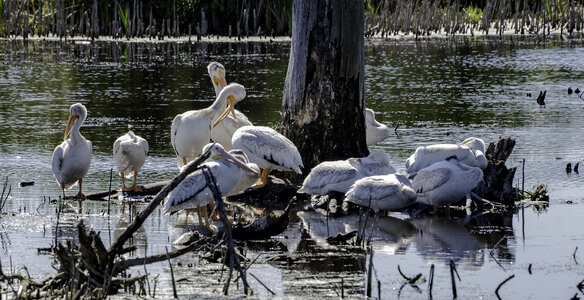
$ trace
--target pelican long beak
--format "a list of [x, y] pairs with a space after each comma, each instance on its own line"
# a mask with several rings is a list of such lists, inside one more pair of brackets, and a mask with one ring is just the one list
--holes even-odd
[[236, 119], [234, 108], [236, 101], [234, 96], [233, 95], [229, 95], [227, 98], [228, 105], [226, 109], [225, 110], [215, 122], [212, 127], [213, 128], [217, 125], [224, 119], [227, 117], [230, 112], [231, 112], [234, 119]]
[[222, 88], [225, 88], [227, 85], [225, 74], [220, 70], [218, 71], [219, 79], [219, 83], [220, 83]]
[[233, 162], [234, 163], [242, 169], [250, 172], [256, 175], [260, 174], [255, 170], [246, 165], [245, 162], [244, 162], [230, 154], [224, 150], [218, 150], [220, 151], [220, 155], [218, 155], [212, 158], [216, 159], [220, 157], [216, 157], [220, 156]]
[[72, 129], [73, 125], [77, 120], [79, 117], [80, 116], [75, 116], [71, 114], [70, 113], [64, 134], [64, 140], [66, 140], [68, 136]]

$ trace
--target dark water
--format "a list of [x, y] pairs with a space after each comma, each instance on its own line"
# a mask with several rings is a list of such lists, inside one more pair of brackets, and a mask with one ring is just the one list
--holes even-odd
[[[507, 215], [485, 214], [477, 217], [443, 218], [414, 218], [399, 213], [380, 218], [373, 237], [375, 274], [381, 283], [381, 297], [427, 298], [428, 282], [418, 284], [421, 291], [404, 284], [396, 265], [410, 277], [422, 272], [427, 281], [431, 263], [436, 265], [433, 292], [434, 298], [452, 297], [449, 260], [456, 262], [462, 281], [456, 281], [459, 298], [493, 298], [497, 285], [512, 274], [516, 276], [499, 290], [504, 298], [568, 298], [578, 292], [576, 286], [584, 277], [584, 271], [571, 256], [576, 246], [583, 247], [582, 197], [583, 175], [564, 173], [566, 162], [574, 164], [583, 158], [584, 100], [566, 93], [568, 87], [584, 89], [584, 49], [582, 45], [547, 41], [466, 39], [462, 40], [404, 41], [381, 44], [371, 43], [366, 50], [366, 76], [367, 106], [375, 110], [377, 119], [398, 131], [373, 149], [387, 151], [395, 168], [403, 172], [405, 159], [421, 144], [459, 142], [472, 135], [491, 143], [501, 136], [516, 138], [517, 144], [507, 166], [519, 167], [516, 178], [521, 186], [521, 164], [525, 158], [525, 189], [541, 182], [548, 185], [551, 205], [542, 211], [530, 206]], [[169, 137], [171, 120], [177, 113], [209, 106], [215, 95], [205, 67], [213, 59], [227, 66], [227, 80], [245, 85], [248, 97], [237, 106], [256, 125], [274, 126], [280, 119], [282, 91], [288, 62], [289, 45], [284, 43], [212, 44], [167, 43], [105, 43], [38, 41], [0, 41], [0, 175], [12, 184], [12, 196], [0, 216], [0, 260], [5, 273], [26, 266], [33, 277], [41, 278], [54, 273], [49, 256], [37, 254], [37, 248], [50, 246], [54, 241], [55, 205], [43, 200], [43, 196], [54, 198], [61, 194], [50, 170], [52, 150], [61, 142], [70, 104], [83, 102], [90, 112], [81, 133], [93, 142], [93, 161], [83, 186], [86, 192], [108, 189], [110, 168], [114, 167], [114, 187], [120, 186], [112, 156], [112, 142], [129, 129], [148, 140], [151, 151], [139, 179], [142, 183], [170, 179], [178, 172]], [[358, 218], [351, 216], [335, 220], [327, 226], [325, 217], [313, 211], [294, 214], [290, 228], [276, 239], [289, 253], [306, 253], [305, 259], [289, 267], [258, 262], [249, 269], [279, 296], [339, 297], [342, 282], [345, 295], [364, 295], [368, 258], [362, 253], [343, 254], [323, 241], [326, 237], [358, 227]], [[80, 218], [99, 232], [106, 243], [110, 243], [128, 223], [117, 204], [108, 218], [105, 204], [87, 202], [83, 215], [68, 214], [62, 219], [60, 237], [74, 239], [77, 234], [73, 229]], [[181, 293], [215, 298], [222, 289], [220, 264], [208, 264], [193, 256], [179, 259], [178, 274], [183, 280]], [[158, 209], [134, 239], [139, 255], [161, 253], [183, 231], [182, 220], [162, 216]], [[169, 294], [169, 276], [167, 264], [154, 264], [147, 272], [160, 275], [158, 286]], [[248, 257], [270, 257], [275, 251], [250, 245]], [[541, 109], [534, 100], [540, 90], [547, 90], [546, 107]], [[259, 296], [270, 295], [254, 278], [248, 279]], [[313, 239], [301, 239], [300, 227], [311, 232]], [[33, 187], [17, 187], [20, 181], [35, 181]], [[190, 261], [198, 267], [185, 267]]]

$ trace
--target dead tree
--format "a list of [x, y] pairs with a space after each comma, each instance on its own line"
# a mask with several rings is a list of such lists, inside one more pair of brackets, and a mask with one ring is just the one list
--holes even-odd
[[321, 161], [368, 155], [365, 136], [364, 114], [365, 104], [364, 81], [364, 2], [347, 0], [337, 1], [310, 1], [294, 0], [293, 5], [293, 26], [291, 50], [284, 90], [282, 119], [279, 130], [295, 144], [301, 154], [305, 170], [309, 170]]

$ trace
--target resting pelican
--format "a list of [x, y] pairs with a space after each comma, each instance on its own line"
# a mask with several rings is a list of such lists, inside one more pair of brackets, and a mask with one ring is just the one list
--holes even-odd
[[[63, 198], [65, 198], [65, 189], [69, 189], [78, 182], [79, 184], [79, 193], [74, 197], [85, 201], [85, 196], [82, 192], [82, 181], [88, 171], [91, 162], [92, 154], [92, 145], [91, 141], [85, 139], [81, 134], [79, 130], [82, 124], [85, 120], [87, 116], [87, 110], [84, 105], [78, 103], [71, 105], [70, 112], [64, 135], [64, 141], [54, 149], [52, 160], [52, 171], [63, 192]], [[67, 139], [70, 132], [71, 138]]]
[[371, 146], [376, 144], [384, 140], [388, 137], [390, 133], [389, 128], [385, 125], [380, 123], [375, 120], [375, 113], [372, 109], [366, 108], [365, 111], [366, 136], [366, 142], [367, 146]]
[[[228, 116], [219, 124], [211, 129], [211, 139], [215, 142], [220, 143], [227, 150], [232, 150], [232, 137], [234, 133], [238, 128], [252, 124], [245, 115], [239, 111], [232, 108], [231, 110], [232, 116]], [[225, 75], [225, 69], [223, 65], [217, 62], [211, 62], [207, 67], [208, 73], [213, 83], [216, 95], [217, 97], [223, 88], [227, 85]], [[219, 115], [218, 115], [213, 119], [213, 123], [218, 119]], [[224, 109], [228, 106], [220, 108]]]
[[418, 195], [417, 202], [434, 206], [434, 213], [438, 206], [448, 205], [461, 199], [466, 196], [470, 200], [470, 192], [483, 180], [483, 171], [478, 167], [474, 167], [463, 164], [454, 156], [442, 161], [435, 163], [417, 172], [417, 175], [413, 178], [412, 186]]
[[[167, 195], [163, 211], [166, 214], [171, 214], [182, 209], [191, 209], [203, 207], [214, 200], [214, 196], [208, 186], [202, 170], [198, 170], [190, 174]], [[238, 184], [242, 176], [243, 170], [257, 174], [257, 171], [253, 169], [237, 158], [226, 152], [220, 144], [216, 143], [212, 143], [206, 145], [202, 152], [206, 152], [209, 148], [211, 152], [210, 156], [211, 160], [206, 161], [203, 165], [209, 168], [211, 172], [214, 176], [219, 190], [222, 196], [227, 196]], [[205, 207], [203, 210], [203, 216], [205, 220], [205, 225], [210, 225]], [[202, 223], [200, 213], [199, 215], [199, 223]]]
[[462, 163], [471, 166], [477, 167], [484, 169], [488, 166], [488, 162], [484, 154], [485, 152], [485, 144], [483, 140], [479, 138], [471, 137], [458, 144], [436, 144], [417, 148], [414, 154], [411, 155], [406, 162], [406, 171], [412, 178], [420, 170], [429, 166], [434, 163], [442, 161], [449, 157], [454, 156]]
[[249, 161], [256, 164], [263, 169], [259, 183], [252, 187], [257, 188], [265, 186], [268, 180], [268, 175], [271, 169], [287, 171], [293, 171], [301, 175], [301, 168], [303, 168], [301, 157], [295, 145], [287, 138], [273, 129], [268, 127], [260, 126], [245, 126], [238, 129], [234, 134], [232, 140], [233, 148], [240, 149], [248, 156]]
[[369, 207], [375, 211], [376, 213], [381, 210], [394, 210], [403, 208], [408, 206], [415, 202], [417, 195], [406, 176], [399, 174], [390, 174], [386, 175], [370, 176], [358, 180], [350, 187], [345, 196], [345, 200], [361, 206]]
[[171, 143], [177, 155], [177, 163], [180, 168], [196, 158], [202, 153], [202, 149], [210, 140], [211, 124], [213, 119], [223, 111], [227, 104], [226, 115], [233, 106], [236, 103], [244, 99], [246, 95], [244, 87], [236, 83], [232, 83], [223, 89], [211, 106], [207, 108], [198, 110], [193, 110], [177, 115], [172, 122], [171, 131]]
[[355, 181], [364, 177], [376, 175], [383, 175], [395, 173], [395, 169], [390, 164], [388, 155], [381, 152], [372, 152], [369, 156], [362, 158], [351, 158], [346, 160], [330, 161], [323, 162], [313, 168], [305, 179], [302, 186], [297, 192], [307, 193], [313, 195], [324, 195], [332, 191], [339, 192], [344, 194]]
[[[127, 133], [119, 137], [113, 144], [113, 152], [115, 161], [122, 180], [122, 184], [123, 186], [122, 191], [127, 191], [132, 190], [137, 192], [141, 192], [142, 188], [136, 185], [137, 176], [139, 171], [145, 162], [149, 147], [147, 140], [135, 135], [131, 130]], [[129, 188], [126, 187], [125, 176], [129, 175], [133, 175], [133, 185]]]

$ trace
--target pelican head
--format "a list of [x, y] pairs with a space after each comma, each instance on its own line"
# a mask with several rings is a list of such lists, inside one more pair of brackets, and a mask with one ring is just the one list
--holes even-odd
[[236, 119], [234, 108], [235, 104], [244, 99], [246, 96], [245, 88], [241, 85], [236, 83], [232, 83], [228, 85], [219, 93], [218, 98], [226, 98], [227, 102], [227, 107], [217, 120], [212, 126], [213, 128], [218, 124], [225, 118], [228, 116], [229, 112], [231, 112], [234, 119]]
[[87, 115], [87, 110], [85, 106], [80, 103], [76, 103], [76, 104], [71, 105], [70, 110], [69, 108], [70, 113], [66, 127], [64, 135], [64, 140], [66, 140], [70, 133], [73, 127], [73, 126], [78, 119], [81, 119], [82, 123], [84, 121]]
[[223, 65], [217, 62], [211, 62], [207, 67], [208, 73], [212, 81], [215, 88], [216, 94], [218, 95], [221, 90], [227, 86], [225, 73], [225, 69]]
[[463, 145], [469, 148], [474, 152], [478, 150], [482, 152], [483, 153], [485, 153], [485, 144], [483, 140], [479, 138], [473, 137], [471, 137], [466, 139], [458, 145]]
[[225, 159], [233, 163], [242, 169], [248, 171], [257, 175], [259, 175], [259, 172], [253, 169], [246, 165], [246, 163], [242, 161], [238, 158], [225, 151], [222, 145], [217, 143], [208, 143], [203, 149], [202, 153], [207, 153], [207, 151], [210, 151], [210, 159], [216, 160], [221, 159]]
[[391, 166], [389, 155], [385, 154], [387, 153], [375, 151], [370, 153], [369, 158], [377, 161], [385, 165], [386, 166]]

